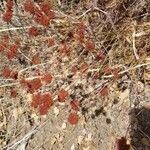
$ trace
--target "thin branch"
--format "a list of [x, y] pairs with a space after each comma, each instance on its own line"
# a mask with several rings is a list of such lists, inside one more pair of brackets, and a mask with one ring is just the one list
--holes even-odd
[[10, 31], [15, 30], [23, 30], [24, 28], [27, 29], [31, 27], [32, 26], [29, 26], [25, 27], [16, 27], [8, 28], [0, 29], [0, 32]]
[[0, 84], [0, 88], [9, 87], [15, 86], [20, 84], [18, 83], [20, 82], [15, 82], [17, 83], [13, 83], [1, 85]]
[[[149, 63], [140, 64], [135, 66], [136, 67], [132, 67], [118, 73], [120, 75], [130, 71], [141, 67], [150, 65], [150, 61]], [[111, 75], [105, 76], [102, 77], [104, 78], [110, 78], [114, 76], [112, 73]]]
[[135, 26], [134, 29], [132, 36], [133, 44], [133, 51], [136, 59], [137, 59], [138, 61], [139, 57], [137, 53], [137, 50], [135, 45], [135, 41], [136, 33]]

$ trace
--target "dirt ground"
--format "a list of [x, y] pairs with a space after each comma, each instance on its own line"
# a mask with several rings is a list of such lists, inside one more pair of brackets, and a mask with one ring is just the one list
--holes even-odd
[[150, 0], [57, 0], [13, 1], [13, 4], [9, 1], [0, 1], [0, 149], [5, 150], [150, 150]]

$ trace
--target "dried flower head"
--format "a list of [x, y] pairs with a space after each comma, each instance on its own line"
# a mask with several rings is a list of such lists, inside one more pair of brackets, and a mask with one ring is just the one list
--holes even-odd
[[13, 16], [13, 12], [8, 10], [3, 14], [3, 21], [8, 22], [10, 22]]
[[65, 101], [69, 94], [68, 93], [65, 89], [61, 89], [58, 93], [58, 98], [59, 102], [65, 102]]
[[68, 122], [73, 125], [77, 124], [79, 119], [79, 115], [78, 117], [77, 113], [73, 112], [69, 114], [68, 118]]

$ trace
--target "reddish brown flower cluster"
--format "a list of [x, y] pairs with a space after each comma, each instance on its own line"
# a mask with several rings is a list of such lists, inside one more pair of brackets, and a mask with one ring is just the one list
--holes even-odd
[[71, 72], [71, 74], [72, 72], [74, 76], [77, 72], [78, 70], [78, 69], [76, 65], [74, 65], [73, 67], [72, 65]]
[[86, 28], [85, 24], [83, 22], [79, 23], [79, 25], [77, 27], [76, 35], [76, 39], [80, 42], [84, 42], [84, 39]]
[[75, 112], [73, 112], [69, 114], [68, 118], [68, 122], [73, 125], [77, 124], [79, 119], [79, 117], [77, 113]]
[[12, 70], [11, 70], [7, 67], [3, 69], [2, 72], [2, 76], [6, 78], [9, 78], [11, 74]]
[[108, 96], [109, 92], [108, 87], [102, 87], [104, 88], [100, 89], [100, 96], [104, 97]]
[[51, 83], [53, 78], [51, 74], [49, 73], [45, 74], [44, 74], [42, 78], [42, 81], [46, 83], [46, 84], [50, 84]]
[[39, 94], [33, 95], [31, 106], [35, 108], [38, 108], [39, 110], [40, 115], [46, 115], [47, 114], [49, 109], [53, 104], [52, 95], [49, 93], [45, 93], [47, 94]]
[[87, 40], [85, 43], [85, 49], [89, 51], [94, 51], [95, 47], [95, 43], [91, 40]]
[[60, 47], [59, 52], [62, 54], [68, 55], [70, 51], [70, 49], [68, 45], [67, 46], [67, 42], [66, 44], [65, 42], [61, 44]]
[[18, 94], [16, 90], [15, 89], [11, 89], [11, 90], [10, 94], [11, 98], [16, 98]]
[[18, 46], [15, 44], [11, 44], [13, 45], [10, 45], [8, 50], [6, 54], [7, 58], [10, 60], [16, 57], [17, 53]]
[[40, 58], [38, 54], [37, 54], [33, 56], [32, 60], [32, 64], [36, 65], [41, 63], [41, 62]]
[[40, 10], [39, 7], [37, 7], [34, 3], [30, 1], [26, 1], [24, 4], [24, 9], [25, 11], [30, 13], [34, 15], [34, 18], [36, 22], [42, 25], [47, 27], [49, 24], [50, 20], [54, 18], [55, 15], [53, 10], [51, 8], [48, 2], [44, 2], [40, 4]]
[[1, 35], [0, 46], [0, 52], [4, 52], [7, 48], [9, 43], [9, 39], [10, 40], [8, 35], [7, 34], [2, 36]]
[[38, 36], [39, 33], [37, 28], [33, 26], [34, 27], [29, 28], [29, 32], [28, 30], [30, 36]]
[[66, 89], [61, 89], [58, 93], [58, 98], [59, 102], [65, 102], [68, 96], [69, 96], [68, 91], [64, 90]]
[[51, 47], [55, 45], [55, 42], [54, 38], [50, 38], [47, 40], [48, 46], [49, 47]]
[[46, 15], [51, 19], [53, 19], [55, 16], [55, 14], [50, 5], [49, 2], [45, 2], [47, 1], [44, 2], [40, 5], [41, 11], [45, 13], [45, 15]]
[[109, 66], [106, 66], [103, 70], [104, 74], [107, 75], [111, 74], [112, 70]]
[[25, 11], [30, 13], [33, 14], [34, 14], [34, 7], [35, 7], [33, 2], [29, 0], [25, 2], [24, 5], [24, 9]]
[[24, 80], [24, 79], [20, 81], [23, 86], [27, 88], [27, 90], [29, 93], [33, 93], [42, 87], [42, 84], [41, 79], [37, 78], [30, 80]]
[[97, 57], [98, 59], [102, 61], [104, 61], [106, 57], [105, 53], [103, 52], [105, 51], [100, 50], [99, 52], [98, 50]]
[[18, 72], [16, 71], [12, 71], [10, 68], [6, 67], [2, 70], [2, 76], [5, 78], [10, 78], [16, 80], [18, 75]]
[[0, 43], [0, 52], [3, 52], [4, 51], [6, 47], [6, 43], [2, 41]]
[[3, 21], [8, 22], [10, 22], [13, 16], [13, 0], [7, 0], [6, 6], [6, 10], [3, 15]]
[[8, 60], [13, 60], [11, 59], [16, 58], [19, 46], [20, 45], [15, 43], [13, 44], [14, 43], [10, 44], [9, 37], [10, 36], [5, 35], [1, 38], [0, 45], [0, 52], [1, 52], [6, 56]]
[[50, 84], [51, 83], [53, 78], [51, 74], [49, 73], [47, 73], [42, 76], [44, 77], [39, 78], [35, 78], [31, 80], [26, 80], [24, 79], [20, 80], [20, 84], [24, 87], [28, 89], [26, 90], [30, 93], [33, 93], [40, 89], [43, 85], [43, 83], [48, 84]]

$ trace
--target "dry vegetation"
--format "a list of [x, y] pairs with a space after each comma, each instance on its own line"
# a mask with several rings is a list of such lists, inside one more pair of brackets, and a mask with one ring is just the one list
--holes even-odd
[[20, 0], [9, 0], [5, 1], [1, 0], [0, 3], [0, 149], [5, 150], [127, 150], [131, 149], [138, 150], [150, 150], [150, 54], [150, 0], [44, 0], [28, 0], [24, 1]]

